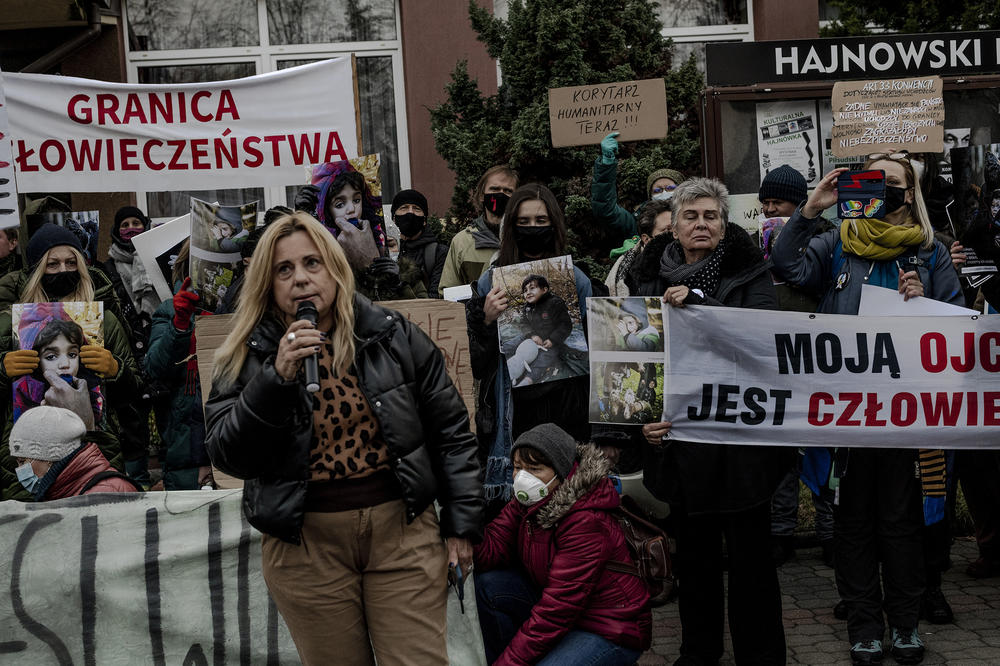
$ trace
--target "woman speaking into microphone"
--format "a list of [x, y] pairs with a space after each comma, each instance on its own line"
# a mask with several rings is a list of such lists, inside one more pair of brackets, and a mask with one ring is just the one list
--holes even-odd
[[[302, 212], [276, 219], [262, 236], [250, 264], [230, 335], [217, 352], [212, 392], [206, 406], [207, 448], [216, 467], [245, 481], [244, 510], [250, 523], [264, 534], [262, 553], [264, 578], [305, 664], [396, 664], [401, 663], [446, 664], [446, 576], [449, 563], [470, 570], [472, 555], [470, 541], [481, 538], [484, 506], [481, 471], [465, 405], [445, 371], [444, 358], [430, 339], [398, 313], [377, 306], [355, 292], [352, 271], [338, 242], [317, 220]], [[301, 372], [304, 358], [318, 357], [319, 391], [308, 392]], [[296, 315], [305, 300], [316, 306], [316, 324]], [[433, 506], [435, 498], [441, 505], [440, 523]]]

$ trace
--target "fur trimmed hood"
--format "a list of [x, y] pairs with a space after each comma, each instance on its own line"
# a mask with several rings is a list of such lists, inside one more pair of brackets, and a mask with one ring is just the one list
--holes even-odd
[[598, 448], [591, 444], [577, 446], [578, 461], [570, 474], [551, 495], [548, 501], [540, 507], [535, 516], [538, 523], [543, 529], [551, 529], [571, 511], [585, 509], [611, 510], [620, 504], [620, 498], [607, 475], [611, 468], [611, 463]]
[[[734, 277], [760, 266], [766, 261], [761, 251], [747, 232], [734, 223], [727, 223], [724, 239], [725, 243], [720, 264], [720, 279]], [[632, 268], [631, 274], [638, 284], [653, 282], [658, 280], [662, 255], [666, 249], [676, 238], [671, 234], [666, 233], [654, 237], [645, 247]]]

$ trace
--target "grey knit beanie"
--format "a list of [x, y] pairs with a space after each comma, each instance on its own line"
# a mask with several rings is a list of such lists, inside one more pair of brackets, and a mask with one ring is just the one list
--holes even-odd
[[86, 434], [85, 423], [73, 412], [64, 408], [42, 405], [26, 410], [14, 424], [10, 432], [9, 441], [10, 455], [15, 458], [24, 458], [45, 461], [59, 461], [80, 447], [82, 437]]
[[575, 460], [577, 450], [576, 441], [567, 433], [559, 427], [550, 423], [545, 423], [534, 427], [520, 435], [515, 442], [511, 450], [512, 457], [515, 450], [521, 447], [530, 447], [544, 454], [552, 463], [553, 469], [560, 478], [565, 479], [569, 475]]
[[769, 198], [777, 199], [798, 204], [808, 197], [808, 188], [805, 178], [794, 168], [786, 164], [769, 172], [762, 181], [759, 191], [759, 199], [762, 201]]
[[676, 170], [667, 168], [652, 171], [647, 178], [646, 188], [647, 192], [647, 197], [651, 197], [653, 184], [658, 180], [662, 178], [667, 178], [674, 181], [674, 183], [678, 185], [686, 180], [686, 177], [680, 172]]

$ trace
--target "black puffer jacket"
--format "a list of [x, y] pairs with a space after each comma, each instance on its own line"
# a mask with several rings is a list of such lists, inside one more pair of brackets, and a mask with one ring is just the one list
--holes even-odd
[[[355, 298], [355, 363], [360, 384], [378, 422], [402, 489], [409, 522], [422, 513], [436, 498], [441, 505], [441, 534], [480, 540], [484, 518], [483, 477], [474, 436], [470, 433], [467, 409], [446, 372], [442, 354], [423, 332], [396, 312], [375, 305], [358, 294]], [[277, 348], [286, 327], [274, 318], [265, 318], [248, 338], [249, 353], [236, 383], [222, 391], [214, 385], [206, 407], [207, 447], [213, 463], [224, 472], [245, 480], [243, 506], [249, 522], [260, 531], [293, 543], [299, 543], [309, 474], [308, 466], [313, 419], [310, 395], [299, 381], [285, 382], [273, 367]]]
[[[665, 446], [645, 447], [644, 484], [656, 496], [692, 514], [741, 511], [769, 502], [778, 483], [794, 459], [795, 448], [693, 443], [669, 440]], [[714, 294], [707, 294], [706, 305], [776, 310], [778, 306], [776, 293], [768, 270], [770, 265], [745, 231], [731, 222], [726, 229], [719, 284]], [[673, 238], [667, 233], [650, 240], [633, 267], [639, 296], [662, 296], [668, 286], [660, 273], [661, 256]], [[725, 335], [725, 331], [710, 331], [706, 335]]]

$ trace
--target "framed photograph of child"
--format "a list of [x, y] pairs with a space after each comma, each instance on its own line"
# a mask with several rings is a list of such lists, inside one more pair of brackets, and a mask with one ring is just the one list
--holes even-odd
[[579, 376], [588, 373], [587, 343], [582, 324], [572, 261], [569, 255], [500, 267], [494, 270], [494, 283], [502, 286], [507, 293], [510, 305], [498, 318], [500, 349], [506, 360], [513, 388]]
[[16, 378], [12, 384], [14, 412], [14, 422], [26, 411], [41, 404], [48, 390], [56, 382], [67, 382], [74, 388], [80, 388], [82, 382], [88, 389], [96, 427], [101, 429], [105, 400], [100, 377], [84, 366], [80, 359], [81, 348], [87, 345], [103, 346], [103, 302], [48, 302], [44, 303], [21, 303], [12, 305], [12, 326], [16, 333], [17, 349], [33, 349], [39, 353], [39, 366], [33, 373]]

